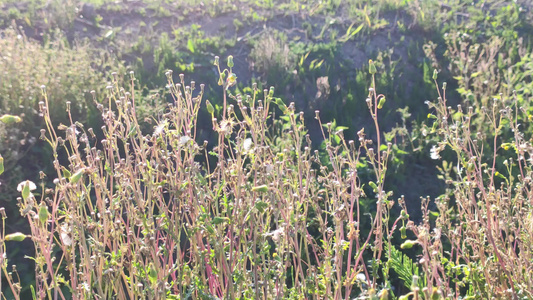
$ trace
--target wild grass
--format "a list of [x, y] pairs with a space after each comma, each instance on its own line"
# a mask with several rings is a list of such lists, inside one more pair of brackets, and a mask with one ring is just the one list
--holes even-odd
[[[54, 171], [47, 176], [42, 172], [38, 184], [23, 179], [19, 184], [18, 206], [32, 233], [13, 232], [3, 208], [0, 212], [3, 222], [0, 237], [1, 290], [3, 298], [23, 299], [23, 275], [10, 262], [9, 247], [20, 241], [30, 241], [34, 248], [35, 280], [31, 287], [33, 299], [451, 299], [533, 299], [532, 256], [531, 133], [531, 74], [530, 41], [520, 33], [528, 27], [517, 4], [500, 5], [497, 1], [485, 1], [487, 7], [467, 6], [459, 0], [436, 6], [436, 1], [381, 1], [340, 1], [280, 3], [255, 1], [257, 7], [270, 6], [293, 12], [308, 9], [316, 16], [333, 16], [340, 10], [369, 27], [359, 32], [366, 34], [376, 33], [391, 20], [390, 12], [409, 12], [412, 20], [397, 18], [397, 25], [407, 30], [414, 24], [427, 31], [435, 19], [441, 26], [434, 32], [448, 31], [441, 45], [426, 43], [426, 58], [409, 58], [424, 65], [424, 81], [435, 84], [436, 99], [428, 102], [427, 120], [410, 128], [408, 109], [400, 109], [402, 124], [387, 133], [387, 106], [395, 107], [388, 95], [395, 75], [381, 72], [388, 58], [392, 71], [397, 65], [392, 52], [378, 54], [375, 60], [356, 72], [357, 84], [367, 83], [363, 93], [350, 91], [350, 102], [367, 108], [344, 118], [367, 117], [370, 122], [353, 135], [326, 115], [329, 104], [309, 118], [307, 109], [278, 98], [274, 88], [263, 90], [256, 85], [246, 88], [238, 82], [232, 56], [222, 63], [217, 57], [213, 68], [218, 71], [218, 95], [206, 101], [207, 86], [185, 81], [184, 75], [166, 71], [166, 92], [160, 93], [170, 100], [166, 107], [150, 106], [140, 82], [141, 72], [113, 73], [108, 84], [90, 94], [104, 127], [98, 128], [83, 118], [86, 107], [60, 100], [63, 86], [76, 86], [77, 80], [64, 82], [55, 77], [37, 90], [24, 88], [32, 78], [50, 78], [45, 74], [30, 73], [49, 68], [37, 59], [17, 73], [14, 68], [4, 72], [25, 97], [9, 96], [0, 118], [2, 128], [16, 131], [28, 114], [41, 115], [43, 127], [40, 137], [50, 150]], [[421, 207], [413, 207], [413, 201], [390, 191], [388, 183], [412, 165], [403, 157], [408, 149], [424, 150], [435, 161], [446, 190], [438, 198], [423, 197]], [[172, 55], [173, 47], [167, 39], [160, 46], [158, 69], [166, 68], [181, 57]], [[298, 55], [298, 71], [318, 75], [323, 69], [319, 59], [307, 65], [305, 50]], [[13, 53], [37, 47], [12, 32]], [[255, 53], [269, 75], [269, 48], [258, 45]], [[318, 124], [323, 143], [319, 148], [310, 141], [311, 122]], [[430, 64], [455, 80], [452, 89], [438, 78], [438, 70], [431, 76]], [[202, 35], [186, 45], [191, 53], [204, 52]], [[275, 56], [271, 64], [285, 71], [294, 63]], [[11, 168], [0, 155], [0, 174], [14, 176]], [[203, 133], [202, 116], [209, 115], [211, 132]], [[151, 113], [156, 126], [147, 130], [143, 119]], [[358, 27], [354, 23], [343, 37], [348, 41]], [[409, 213], [420, 208], [422, 220], [411, 218]], [[296, 50], [283, 43], [278, 46], [288, 54]], [[269, 37], [261, 41], [277, 47], [277, 41]], [[18, 101], [29, 101], [21, 109]], [[386, 90], [387, 98], [376, 90]], [[14, 93], [5, 86], [4, 94]], [[207, 143], [205, 136], [216, 137]]]
[[[74, 119], [86, 124], [94, 126], [100, 122], [92, 101], [91, 90], [104, 90], [106, 80], [103, 76], [107, 68], [120, 69], [122, 65], [110, 56], [83, 43], [77, 43], [71, 46], [60, 32], [48, 36], [43, 45], [29, 38], [20, 30], [9, 28], [0, 32], [0, 52], [2, 56], [0, 60], [0, 115], [6, 114], [20, 116], [23, 122], [17, 126], [9, 126], [0, 122], [0, 151], [4, 157], [6, 170], [17, 170], [11, 174], [19, 174], [23, 176], [30, 176], [25, 170], [28, 166], [21, 166], [21, 161], [28, 160], [30, 155], [34, 155], [32, 159], [42, 166], [42, 157], [36, 157], [32, 150], [37, 144], [42, 124], [39, 115], [39, 103], [42, 99], [40, 85], [46, 85], [50, 104], [50, 114], [53, 118], [56, 126], [62, 123], [67, 125], [70, 121], [64, 113], [68, 105]], [[5, 202], [13, 195], [14, 188], [20, 180], [16, 175], [10, 175], [11, 182], [5, 180], [1, 197]]]
[[[329, 168], [323, 165], [317, 152], [312, 152], [301, 113], [274, 96], [274, 89], [261, 91], [254, 88], [250, 95], [231, 95], [231, 86], [235, 83], [231, 58], [220, 76], [225, 109], [218, 120], [209, 102], [201, 101], [204, 87], [186, 83], [182, 74], [176, 84], [173, 80], [172, 72], [168, 71], [168, 88], [173, 100], [152, 133], [143, 136], [136, 114], [135, 81], [132, 73], [131, 83], [124, 88], [116, 82], [108, 87], [106, 101], [98, 105], [105, 123], [103, 140], [95, 139], [93, 130], [75, 122], [55, 128], [51, 121], [47, 92], [43, 89], [44, 102], [40, 106], [46, 125], [41, 137], [53, 148], [56, 176], [53, 189], [47, 188], [44, 179], [40, 186], [40, 197], [33, 195], [29, 181], [21, 184], [20, 210], [30, 223], [35, 250], [36, 278], [35, 293], [37, 297], [78, 299], [115, 296], [122, 299], [155, 298], [192, 294], [194, 299], [202, 294], [220, 297], [265, 299], [269, 298], [306, 297], [319, 298], [330, 295], [337, 299], [346, 298], [362, 291], [362, 284], [377, 289], [382, 287], [381, 275], [388, 281], [388, 273], [379, 275], [380, 262], [391, 245], [392, 233], [389, 211], [395, 203], [383, 188], [391, 145], [368, 139], [361, 129], [357, 142], [344, 140], [341, 129], [333, 133], [331, 124], [324, 124]], [[366, 195], [357, 174], [358, 165], [364, 155], [375, 172], [375, 182], [369, 183], [376, 198], [376, 212], [372, 217], [360, 215], [359, 202]], [[196, 142], [197, 113], [205, 102], [212, 115], [213, 129], [218, 134], [218, 144], [209, 152], [206, 143]], [[372, 87], [369, 91], [367, 103], [378, 132], [379, 128], [378, 114], [384, 97]], [[14, 287], [17, 280], [3, 263], [4, 278]], [[281, 119], [273, 119], [274, 107], [284, 112]], [[371, 220], [369, 229], [359, 228], [364, 219]], [[63, 163], [58, 160], [63, 156], [69, 159]], [[315, 117], [321, 122], [318, 110]], [[364, 274], [363, 282], [356, 281]]]
[[[341, 129], [330, 123], [324, 124], [325, 156], [312, 151], [302, 113], [274, 96], [274, 89], [260, 91], [254, 87], [248, 95], [231, 94], [236, 78], [232, 71], [233, 61], [231, 57], [222, 71], [216, 58], [225, 110], [217, 116], [210, 102], [202, 100], [204, 86], [186, 82], [181, 73], [175, 83], [171, 71], [167, 71], [168, 89], [173, 99], [151, 133], [143, 134], [136, 116], [135, 81], [133, 72], [129, 84], [121, 86], [117, 79], [107, 89], [105, 102], [98, 105], [104, 121], [104, 139], [97, 139], [93, 130], [77, 122], [55, 127], [50, 116], [48, 94], [43, 87], [40, 109], [46, 125], [40, 137], [52, 147], [56, 176], [50, 189], [44, 179], [39, 188], [27, 180], [20, 184], [19, 210], [31, 226], [31, 235], [2, 233], [2, 252], [7, 242], [31, 238], [35, 247], [36, 283], [32, 290], [36, 298], [59, 298], [180, 299], [212, 297], [234, 299], [350, 299], [355, 296], [385, 299], [408, 296], [437, 299], [460, 296], [514, 298], [532, 297], [532, 282], [528, 271], [531, 266], [531, 206], [529, 157], [533, 151], [527, 137], [518, 131], [516, 99], [498, 99], [485, 113], [493, 129], [494, 153], [491, 160], [484, 161], [483, 134], [471, 131], [470, 121], [474, 116], [473, 108], [453, 110], [447, 106], [446, 83], [439, 91], [439, 100], [428, 103], [435, 113], [433, 129], [440, 141], [432, 151], [433, 159], [439, 159], [441, 152], [451, 150], [456, 163], [445, 161], [441, 170], [449, 187], [447, 193], [435, 200], [438, 212], [428, 210], [429, 198], [422, 202], [423, 220], [419, 225], [410, 220], [403, 196], [396, 200], [384, 188], [392, 143], [383, 143], [379, 134], [370, 140], [361, 128], [357, 140], [346, 140]], [[376, 92], [374, 63], [370, 62], [369, 71], [372, 77], [366, 101], [376, 132], [380, 132], [379, 112], [385, 104], [385, 96]], [[196, 132], [199, 110], [205, 104], [219, 141], [210, 151], [207, 142], [198, 142]], [[506, 126], [517, 132], [513, 138], [501, 146], [505, 149], [514, 148], [517, 156], [510, 154], [502, 171], [496, 168], [499, 132]], [[5, 259], [1, 269], [15, 298], [20, 299], [16, 270], [9, 271]], [[394, 236], [405, 238], [413, 236], [401, 244], [401, 249], [420, 248], [416, 264], [396, 249]], [[364, 162], [373, 172], [373, 181], [362, 181], [358, 174]], [[362, 215], [361, 202], [372, 199], [375, 212]], [[391, 286], [399, 280], [410, 289], [405, 294]], [[391, 211], [397, 205], [402, 213], [393, 219]], [[316, 121], [322, 123], [317, 110]], [[276, 119], [274, 111], [282, 112]], [[69, 158], [61, 164], [60, 157]]]

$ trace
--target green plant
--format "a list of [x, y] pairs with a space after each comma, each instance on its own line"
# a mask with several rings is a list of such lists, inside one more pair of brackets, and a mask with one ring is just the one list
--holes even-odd
[[[0, 154], [1, 197], [7, 199], [18, 184], [21, 221], [11, 217], [9, 202], [0, 212], [3, 221], [0, 236], [0, 281], [3, 298], [80, 298], [255, 299], [533, 299], [532, 265], [531, 125], [533, 110], [529, 102], [532, 91], [531, 6], [525, 1], [461, 1], [345, 0], [308, 1], [292, 0], [186, 1], [149, 0], [135, 7], [105, 0], [92, 0], [108, 23], [111, 12], [134, 12], [143, 16], [143, 35], [130, 51], [126, 37], [136, 34], [130, 28], [103, 30], [104, 38], [92, 38], [98, 45], [118, 52], [137, 68], [124, 81], [122, 67], [104, 80], [101, 71], [118, 68], [105, 59], [89, 65], [94, 53], [88, 44], [72, 47], [53, 28], [70, 29], [79, 2], [35, 1], [23, 6], [8, 0], [2, 3], [1, 25], [9, 19], [45, 33], [43, 47], [12, 30], [2, 34], [0, 72]], [[416, 199], [426, 184], [446, 186], [441, 196]], [[246, 59], [263, 81], [248, 87], [245, 69], [239, 63]], [[239, 55], [224, 62], [208, 63], [214, 52], [223, 52], [229, 47]], [[278, 98], [273, 88], [263, 89], [265, 83], [278, 86], [290, 105]], [[24, 267], [11, 267], [22, 254], [32, 256]], [[234, 26], [241, 37], [233, 39], [221, 34]], [[176, 21], [172, 33], [164, 33], [159, 25]], [[195, 73], [188, 83], [181, 72]], [[437, 86], [437, 75], [450, 83]], [[421, 102], [430, 99], [430, 114]], [[435, 166], [439, 178], [430, 179]], [[91, 68], [87, 78], [81, 66]], [[265, 29], [257, 36], [254, 31], [264, 25]], [[39, 146], [38, 134], [47, 146]], [[376, 60], [364, 65], [369, 56]]]
[[[317, 154], [311, 151], [309, 138], [304, 129], [303, 113], [297, 113], [294, 104], [285, 105], [281, 99], [274, 97], [274, 89], [260, 91], [253, 87], [250, 95], [232, 95], [237, 80], [233, 73], [233, 60], [230, 56], [223, 71], [217, 59], [225, 106], [220, 121], [210, 103], [206, 102], [218, 140], [212, 151], [197, 141], [196, 130], [204, 85], [197, 94], [195, 83], [186, 84], [182, 74], [176, 84], [171, 71], [167, 72], [169, 91], [173, 101], [162, 114], [152, 132], [146, 134], [139, 130], [134, 74], [127, 91], [116, 78], [106, 92], [106, 102], [97, 104], [105, 123], [103, 139], [96, 139], [92, 129], [75, 122], [55, 128], [49, 109], [50, 98], [44, 89], [41, 110], [46, 127], [42, 135], [53, 151], [55, 173], [54, 186], [49, 189], [43, 180], [39, 190], [28, 181], [21, 183], [20, 211], [30, 224], [35, 251], [36, 275], [35, 294], [42, 298], [108, 298], [114, 295], [119, 298], [159, 298], [189, 294], [193, 298], [212, 297], [292, 298], [301, 295], [317, 299], [331, 294], [335, 299], [348, 298], [358, 293], [371, 294], [377, 288], [388, 294], [388, 272], [381, 272], [384, 253], [390, 247], [393, 228], [389, 227], [389, 212], [394, 203], [384, 188], [388, 158], [393, 145], [367, 139], [362, 129], [359, 133], [359, 143], [345, 140], [340, 127], [324, 124], [325, 152], [329, 167], [323, 166]], [[376, 130], [380, 133], [378, 117], [384, 97], [376, 92], [373, 79], [367, 102]], [[359, 203], [365, 199], [365, 183], [370, 186], [376, 213], [365, 217]], [[362, 183], [357, 175], [363, 155], [373, 173], [374, 181]], [[370, 291], [356, 283], [357, 274], [363, 273]], [[284, 115], [269, 126], [275, 108]], [[360, 236], [363, 222], [371, 224], [367, 236]], [[18, 281], [4, 271], [12, 287]], [[376, 70], [371, 61], [370, 72], [374, 80]], [[19, 290], [11, 288], [16, 299]], [[64, 155], [69, 163], [59, 162]], [[318, 110], [315, 117], [321, 123]]]
[[253, 68], [268, 79], [272, 79], [267, 76], [281, 77], [280, 76], [284, 77], [295, 68], [296, 57], [290, 49], [286, 36], [279, 32], [273, 31], [266, 31], [258, 37], [254, 44], [250, 54]]
[[[413, 231], [422, 250], [421, 268], [426, 277], [429, 292], [436, 286], [444, 296], [450, 293], [461, 294], [467, 288], [467, 296], [487, 298], [528, 298], [532, 296], [533, 280], [526, 270], [531, 267], [531, 224], [529, 216], [532, 210], [530, 188], [531, 167], [529, 158], [531, 151], [530, 132], [520, 132], [518, 121], [525, 113], [516, 95], [509, 99], [501, 98], [495, 99], [490, 108], [481, 110], [482, 116], [477, 116], [473, 107], [464, 108], [460, 104], [453, 110], [447, 103], [445, 83], [436, 102], [427, 102], [435, 112], [433, 131], [438, 137], [439, 142], [432, 150], [433, 159], [441, 159], [440, 153], [450, 152], [440, 169], [448, 187], [445, 194], [435, 200], [438, 212], [431, 212], [428, 208], [429, 199], [423, 202], [424, 222], [419, 225], [411, 224], [407, 227]], [[483, 120], [483, 132], [474, 121]], [[507, 130], [514, 132], [514, 136], [503, 136]], [[497, 164], [499, 159], [504, 159], [503, 163]], [[429, 221], [432, 216], [435, 223]]]
[[[43, 46], [29, 39], [21, 32], [11, 29], [7, 29], [1, 32], [0, 51], [3, 55], [0, 61], [0, 114], [7, 114], [16, 115], [22, 117], [22, 123], [14, 127], [7, 127], [0, 123], [0, 152], [4, 155], [6, 162], [6, 171], [18, 167], [17, 173], [23, 172], [24, 164], [19, 162], [29, 160], [29, 154], [36, 153], [32, 149], [40, 134], [39, 109], [44, 105], [40, 101], [42, 91], [40, 85], [46, 85], [50, 103], [49, 110], [54, 119], [54, 126], [70, 123], [71, 119], [65, 114], [66, 107], [70, 109], [72, 118], [95, 127], [98, 123], [98, 117], [92, 103], [91, 90], [101, 91], [105, 81], [100, 73], [107, 67], [117, 68], [121, 65], [105, 55], [96, 56], [96, 51], [85, 44], [81, 44], [71, 47], [63, 37], [59, 34], [46, 40]], [[13, 185], [17, 182], [6, 182], [6, 189]], [[7, 197], [12, 194], [4, 190], [3, 194]], [[12, 180], [21, 179], [13, 175]]]

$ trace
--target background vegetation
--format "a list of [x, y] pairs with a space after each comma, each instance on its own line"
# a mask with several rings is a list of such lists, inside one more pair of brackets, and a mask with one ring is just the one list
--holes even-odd
[[193, 299], [231, 298], [248, 299], [314, 299], [477, 298], [532, 298], [531, 150], [532, 34], [533, 15], [530, 1], [392, 0], [302, 1], [298, 0], [184, 1], [20, 1], [3, 0], [0, 12], [0, 199], [3, 222], [0, 244], [2, 274], [1, 289], [3, 298], [146, 298]]

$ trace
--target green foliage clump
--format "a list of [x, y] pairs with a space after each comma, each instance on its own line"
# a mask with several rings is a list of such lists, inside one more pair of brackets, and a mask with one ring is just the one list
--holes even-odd
[[250, 54], [250, 59], [255, 70], [264, 76], [270, 81], [280, 77], [285, 77], [295, 69], [296, 57], [293, 51], [291, 51], [286, 35], [277, 31], [266, 31], [257, 37]]
[[[82, 43], [70, 45], [64, 37], [58, 33], [45, 36], [43, 44], [28, 38], [22, 32], [12, 29], [7, 29], [0, 32], [0, 115], [12, 115], [20, 118], [20, 122], [13, 124], [0, 123], [0, 150], [5, 160], [5, 168], [11, 175], [3, 178], [1, 198], [3, 202], [14, 197], [16, 183], [25, 178], [37, 179], [39, 171], [49, 172], [52, 168], [47, 157], [51, 153], [39, 141], [43, 124], [41, 116], [43, 108], [49, 112], [54, 121], [53, 126], [70, 123], [70, 117], [95, 128], [99, 128], [101, 123], [90, 91], [100, 94], [105, 88], [106, 79], [102, 76], [109, 68], [120, 69], [122, 65], [110, 56]], [[49, 105], [45, 107], [42, 98], [43, 91], [49, 95]], [[67, 108], [71, 111], [71, 116], [66, 113]], [[16, 205], [11, 201], [11, 205]]]

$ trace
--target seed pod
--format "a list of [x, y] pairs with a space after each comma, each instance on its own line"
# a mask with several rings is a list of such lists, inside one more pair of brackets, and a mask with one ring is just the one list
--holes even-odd
[[220, 74], [220, 79], [219, 77], [218, 85], [222, 86], [223, 85], [226, 78], [226, 73], [224, 72]]
[[432, 75], [433, 80], [436, 80], [437, 79], [438, 71], [435, 69], [433, 73], [433, 77]]
[[269, 97], [273, 97], [274, 93], [274, 87], [272, 87], [274, 86], [270, 87], [269, 92]]
[[70, 183], [75, 184], [81, 179], [81, 178], [84, 170], [83, 168], [79, 170], [70, 177]]
[[31, 193], [30, 186], [28, 183], [29, 182], [26, 182], [23, 187], [21, 193], [24, 200], [28, 199]]
[[430, 296], [430, 299], [433, 300], [437, 300], [441, 299], [441, 294], [437, 288], [435, 287], [433, 287], [432, 292]]
[[14, 241], [18, 242], [23, 241], [28, 236], [20, 232], [16, 232], [5, 236], [5, 241]]
[[48, 210], [46, 206], [47, 205], [41, 205], [38, 214], [39, 220], [41, 223], [42, 224], [46, 224], [46, 222], [48, 219], [48, 214], [49, 216]]
[[213, 117], [214, 112], [214, 108], [208, 99], [207, 101], [206, 99], [206, 105], [208, 113], [210, 113]]
[[17, 191], [21, 192], [23, 199], [26, 200], [31, 196], [31, 191], [35, 190], [37, 188], [35, 184], [32, 182], [28, 180], [27, 180], [18, 184], [17, 189]]
[[374, 193], [377, 193], [378, 191], [377, 185], [373, 182], [371, 182], [373, 181], [369, 182], [370, 187], [373, 189]]
[[2, 122], [7, 125], [10, 125], [14, 123], [18, 123], [22, 122], [22, 118], [21, 117], [7, 114], [4, 115], [0, 117], [0, 122]]
[[369, 63], [369, 73], [372, 74], [372, 75], [377, 73], [377, 70], [374, 62], [370, 58]]
[[378, 299], [383, 300], [388, 300], [389, 298], [389, 293], [388, 289], [383, 289], [380, 294], [380, 298]]
[[406, 240], [405, 242], [400, 245], [401, 249], [409, 249], [413, 247], [414, 245], [418, 243], [418, 241], [414, 240]]
[[4, 171], [4, 159], [0, 154], [0, 176]]
[[412, 282], [411, 289], [412, 291], [416, 291], [419, 287], [418, 283], [419, 277], [420, 276], [414, 275], [412, 277]]
[[235, 73], [230, 73], [227, 80], [226, 85], [227, 83], [227, 87], [230, 87], [236, 84], [237, 77]]
[[268, 190], [268, 189], [267, 185], [259, 185], [261, 186], [256, 186], [252, 188], [252, 191], [255, 192], [267, 192]]
[[285, 114], [289, 111], [287, 111], [287, 107], [284, 103], [281, 98], [275, 98], [275, 102], [276, 104], [283, 113]]
[[384, 97], [382, 97], [379, 102], [377, 107], [378, 109], [382, 109], [384, 104], [385, 104], [386, 100], [386, 98]]

